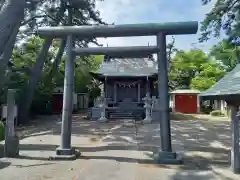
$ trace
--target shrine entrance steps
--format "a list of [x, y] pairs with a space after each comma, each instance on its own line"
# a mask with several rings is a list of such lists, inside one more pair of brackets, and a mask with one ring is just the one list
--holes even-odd
[[107, 115], [109, 119], [140, 119], [138, 120], [144, 119], [145, 116], [144, 109], [127, 110], [126, 109], [122, 110], [124, 109], [120, 109], [116, 110], [109, 110], [107, 111]]

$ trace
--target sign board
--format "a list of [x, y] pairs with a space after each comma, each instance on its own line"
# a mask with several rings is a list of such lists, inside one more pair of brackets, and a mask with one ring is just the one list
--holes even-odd
[[15, 106], [15, 98], [16, 90], [12, 89], [8, 89], [7, 98], [7, 105], [4, 109], [3, 107], [3, 115], [6, 116], [6, 130], [7, 128], [5, 135], [5, 139], [12, 138], [15, 136], [15, 119], [17, 115], [17, 112]]

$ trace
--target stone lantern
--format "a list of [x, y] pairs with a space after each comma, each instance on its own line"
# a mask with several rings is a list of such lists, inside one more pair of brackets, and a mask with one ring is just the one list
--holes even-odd
[[152, 99], [151, 100], [150, 94], [148, 91], [146, 94], [146, 97], [143, 98], [144, 102], [144, 106], [146, 114], [146, 116], [144, 120], [143, 119], [143, 123], [150, 123], [152, 122], [151, 111], [152, 107], [151, 103]]

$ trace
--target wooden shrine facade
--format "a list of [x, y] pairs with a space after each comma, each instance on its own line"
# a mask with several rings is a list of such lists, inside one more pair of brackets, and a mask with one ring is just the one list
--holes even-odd
[[151, 96], [156, 96], [156, 91], [154, 87], [154, 83], [157, 79], [157, 72], [156, 65], [153, 59], [145, 58], [131, 58], [126, 59], [111, 59], [107, 61], [105, 59], [97, 72], [92, 72], [93, 77], [103, 83], [103, 87], [102, 90], [106, 99], [107, 108], [109, 113], [107, 113], [109, 119], [113, 113], [114, 118], [126, 118], [130, 114], [134, 114], [137, 110], [136, 116], [143, 118], [144, 114], [144, 101], [143, 99], [148, 92]]

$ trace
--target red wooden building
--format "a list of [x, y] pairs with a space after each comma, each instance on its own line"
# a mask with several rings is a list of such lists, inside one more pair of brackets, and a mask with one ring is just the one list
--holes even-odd
[[[53, 94], [52, 95], [52, 113], [55, 114], [60, 114], [62, 113], [63, 101], [63, 88], [56, 88]], [[73, 93], [73, 110], [76, 111], [82, 109], [87, 109], [88, 107], [88, 95], [85, 93]]]
[[176, 90], [170, 93], [171, 97], [171, 99], [170, 97], [172, 104], [171, 102], [172, 110], [173, 112], [188, 113], [199, 113], [200, 111], [200, 104], [198, 96], [201, 92], [197, 90], [182, 89], [180, 90]]

